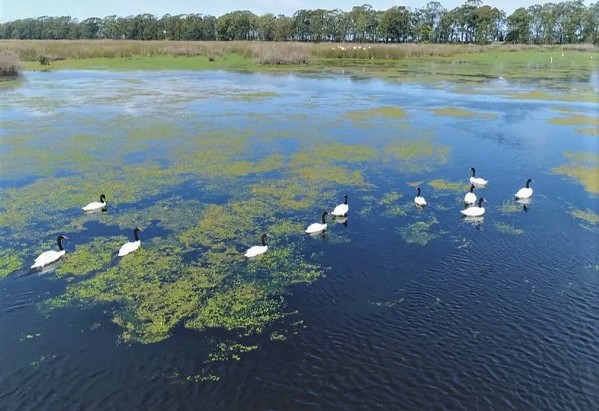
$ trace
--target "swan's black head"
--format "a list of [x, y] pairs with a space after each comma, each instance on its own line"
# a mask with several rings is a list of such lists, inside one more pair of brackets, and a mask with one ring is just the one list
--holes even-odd
[[419, 186], [417, 189], [417, 196], [420, 196], [421, 192], [421, 188]]
[[469, 191], [472, 193], [473, 193], [475, 186], [473, 185], [472, 184]]
[[266, 235], [268, 234], [262, 234], [261, 239], [262, 245], [265, 246], [266, 246], [266, 240], [268, 236]]
[[103, 194], [101, 194], [100, 198], [100, 202], [102, 203], [106, 202], [106, 196]]
[[481, 197], [478, 202], [478, 207], [482, 207], [482, 203], [486, 201], [485, 199]]
[[326, 212], [325, 210], [322, 215], [322, 223], [324, 224], [326, 223], [325, 218], [328, 214], [327, 210]]
[[134, 235], [135, 241], [140, 241], [139, 239], [138, 232], [143, 231], [137, 227], [135, 227], [133, 231]]
[[346, 193], [344, 196], [344, 204], [347, 204], [348, 202], [348, 196]]
[[471, 166], [470, 171], [472, 171], [472, 175], [474, 178], [475, 174], [475, 169], [476, 168], [472, 167]]
[[531, 178], [529, 178], [526, 183], [526, 188], [529, 188], [530, 183], [533, 181]]

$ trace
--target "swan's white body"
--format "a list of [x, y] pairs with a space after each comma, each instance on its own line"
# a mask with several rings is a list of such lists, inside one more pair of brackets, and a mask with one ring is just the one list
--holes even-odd
[[415, 204], [419, 206], [426, 206], [426, 200], [421, 196], [416, 196], [414, 199]]
[[318, 223], [314, 223], [307, 227], [307, 230], [306, 228], [305, 233], [310, 234], [315, 234], [323, 231], [326, 230], [327, 226], [327, 224]]
[[348, 213], [349, 209], [349, 206], [346, 204], [340, 204], [335, 207], [331, 214], [334, 216], [344, 216]]
[[473, 204], [475, 203], [477, 199], [476, 195], [472, 192], [468, 192], [465, 196], [464, 198], [464, 202], [467, 204]]
[[262, 245], [264, 246], [253, 246], [248, 249], [244, 255], [246, 257], [250, 258], [264, 253], [267, 251], [268, 247], [267, 245]]
[[119, 250], [118, 255], [120, 257], [124, 256], [136, 250], [140, 247], [140, 240], [136, 240], [138, 241], [128, 242], [121, 246]]
[[531, 197], [533, 193], [533, 192], [532, 188], [528, 187], [529, 188], [525, 187], [518, 190], [518, 191], [515, 195], [516, 198], [519, 199], [526, 199]]
[[488, 182], [488, 181], [484, 179], [476, 177], [470, 177], [470, 183], [477, 186], [484, 186], [489, 183]]
[[104, 208], [106, 205], [106, 203], [98, 202], [92, 202], [81, 208], [84, 211], [92, 211]]
[[39, 268], [54, 262], [61, 258], [66, 252], [66, 250], [62, 250], [58, 251], [54, 250], [49, 250], [51, 251], [46, 251], [42, 253], [36, 258], [34, 263], [30, 268]]
[[466, 209], [460, 211], [464, 216], [469, 217], [478, 217], [484, 215], [485, 211], [485, 207], [473, 206]]

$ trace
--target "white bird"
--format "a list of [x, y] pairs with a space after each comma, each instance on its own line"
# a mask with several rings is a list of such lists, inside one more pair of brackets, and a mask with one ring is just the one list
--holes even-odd
[[264, 253], [267, 251], [268, 247], [266, 243], [267, 234], [262, 234], [261, 238], [262, 246], [253, 246], [248, 249], [244, 255], [246, 257], [250, 258]]
[[82, 208], [83, 211], [92, 211], [104, 208], [107, 204], [106, 202], [106, 198], [104, 194], [101, 194], [100, 198], [100, 202], [92, 202], [83, 207]]
[[59, 251], [53, 250], [46, 251], [42, 253], [36, 258], [34, 263], [31, 267], [32, 269], [42, 267], [46, 265], [54, 262], [61, 258], [66, 252], [62, 245], [62, 239], [67, 239], [69, 238], [63, 235], [59, 235], [57, 240]]
[[485, 201], [484, 198], [481, 197], [478, 202], [478, 206], [472, 206], [466, 209], [460, 211], [464, 216], [469, 217], [478, 217], [484, 215], [485, 211], [485, 207], [482, 207], [482, 202]]
[[142, 230], [136, 227], [133, 231], [135, 241], [131, 242], [128, 242], [121, 246], [119, 250], [118, 255], [120, 257], [124, 256], [136, 250], [140, 247], [140, 243], [141, 244], [139, 239], [138, 232]]
[[476, 186], [485, 186], [488, 182], [488, 181], [481, 178], [475, 177], [475, 173], [476, 173], [474, 166], [469, 169], [472, 171], [472, 175], [469, 180], [471, 184], [475, 185]]
[[533, 193], [532, 187], [531, 189], [530, 186], [530, 182], [535, 181], [529, 178], [526, 183], [526, 187], [519, 189], [515, 196], [518, 199], [526, 199], [531, 197]]
[[417, 194], [415, 198], [414, 199], [415, 204], [422, 207], [426, 206], [426, 200], [424, 199], [425, 198], [420, 196], [421, 190], [419, 186], [417, 189]]
[[348, 201], [348, 196], [344, 194], [344, 203], [337, 205], [331, 214], [334, 216], [346, 216], [349, 210]]
[[327, 226], [325, 219], [326, 215], [328, 215], [328, 212], [324, 211], [322, 215], [322, 223], [314, 223], [307, 227], [307, 228], [304, 233], [311, 234], [316, 234], [326, 230]]
[[473, 204], [475, 203], [477, 198], [475, 194], [473, 193], [475, 186], [471, 184], [470, 191], [465, 195], [464, 199], [464, 203], [467, 204]]

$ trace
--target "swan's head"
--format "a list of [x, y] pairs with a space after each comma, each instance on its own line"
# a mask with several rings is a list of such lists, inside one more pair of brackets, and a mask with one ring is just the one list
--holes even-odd
[[68, 237], [64, 235], [59, 235], [57, 239], [57, 241], [62, 241], [60, 240], [67, 239], [68, 241]]
[[133, 231], [135, 232], [133, 233], [136, 233], [142, 231], [140, 228], [136, 227], [135, 227]]
[[469, 191], [470, 191], [472, 194], [475, 188], [474, 184], [473, 186], [472, 184]]
[[417, 191], [417, 196], [420, 196], [421, 192], [421, 188], [419, 186], [416, 191]]
[[475, 168], [473, 167], [471, 167], [470, 170], [473, 174], [474, 176], [475, 172]]
[[263, 246], [266, 246], [266, 239], [268, 238], [267, 234], [263, 233], [261, 237], [261, 241]]
[[530, 184], [530, 183], [534, 181], [533, 179], [529, 178], [526, 183], [526, 187], [528, 188]]
[[344, 196], [344, 203], [347, 204], [348, 200], [348, 196], [346, 193]]
[[486, 201], [485, 199], [481, 197], [478, 202], [478, 207], [481, 207], [483, 202], [487, 202]]
[[100, 198], [100, 202], [103, 203], [107, 202], [106, 201], [106, 196], [103, 194], [101, 194]]

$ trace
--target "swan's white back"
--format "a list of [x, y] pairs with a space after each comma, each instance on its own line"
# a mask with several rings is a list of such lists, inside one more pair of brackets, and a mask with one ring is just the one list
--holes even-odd
[[467, 192], [464, 198], [464, 202], [467, 204], [473, 204], [475, 203], [477, 198], [475, 194], [471, 192]]
[[421, 196], [416, 196], [414, 199], [414, 201], [417, 205], [422, 206], [426, 206], [426, 200]]
[[246, 257], [250, 258], [264, 253], [267, 251], [268, 247], [267, 245], [262, 245], [264, 246], [253, 246], [248, 249], [244, 255]]
[[331, 214], [334, 216], [343, 216], [347, 214], [349, 210], [349, 208], [348, 204], [340, 204], [335, 207]]
[[306, 228], [305, 233], [309, 234], [313, 234], [321, 232], [327, 229], [327, 224], [318, 223], [314, 223], [307, 227], [307, 230]]
[[39, 268], [56, 261], [65, 254], [66, 250], [55, 251], [57, 250], [49, 250], [51, 251], [46, 251], [40, 254], [36, 259], [34, 263], [30, 268]]
[[125, 243], [119, 250], [118, 255], [119, 257], [124, 256], [136, 250], [140, 247], [140, 241], [138, 240], [139, 241], [129, 242]]
[[83, 211], [90, 211], [103, 208], [106, 206], [106, 203], [98, 202], [91, 202], [82, 208]]
[[476, 217], [484, 215], [485, 211], [485, 207], [480, 207], [474, 206], [468, 208], [464, 210], [460, 210], [461, 213], [466, 216], [471, 217]]
[[524, 187], [519, 190], [518, 191], [515, 195], [516, 198], [519, 198], [524, 199], [529, 198], [532, 196], [533, 192], [532, 188], [529, 187], [529, 188]]
[[483, 186], [487, 184], [488, 182], [488, 181], [481, 178], [475, 177], [470, 177], [470, 183], [474, 185]]

